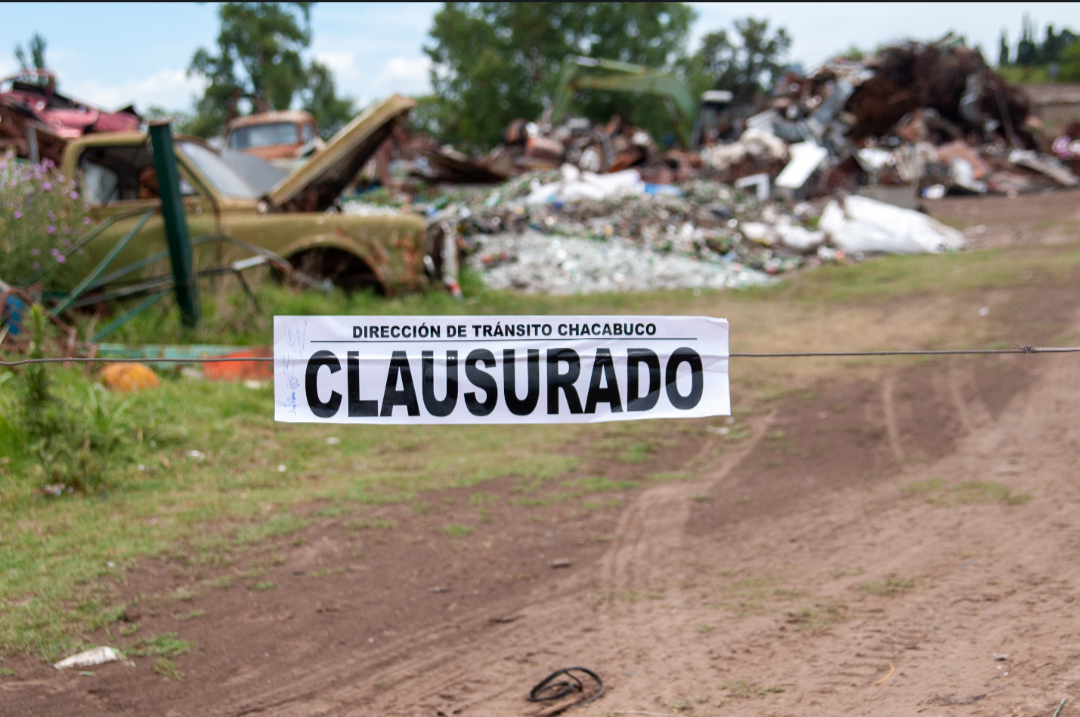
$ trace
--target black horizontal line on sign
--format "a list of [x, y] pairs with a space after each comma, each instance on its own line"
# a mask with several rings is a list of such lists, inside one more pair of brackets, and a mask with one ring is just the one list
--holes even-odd
[[560, 336], [558, 337], [524, 338], [490, 339], [481, 338], [471, 339], [408, 339], [366, 340], [362, 339], [346, 340], [310, 340], [309, 343], [415, 343], [464, 342], [491, 343], [496, 342], [555, 341], [581, 339], [597, 339], [611, 341], [697, 341], [697, 338], [666, 338], [645, 336], [641, 337], [622, 337]]

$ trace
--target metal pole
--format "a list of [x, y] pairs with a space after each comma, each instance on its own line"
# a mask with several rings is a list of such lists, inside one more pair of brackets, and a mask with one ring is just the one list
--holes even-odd
[[164, 223], [174, 278], [177, 303], [180, 308], [184, 325], [190, 327], [197, 325], [201, 317], [197, 281], [194, 270], [190, 239], [180, 191], [179, 180], [170, 122], [163, 121], [151, 123], [149, 130], [153, 151]]

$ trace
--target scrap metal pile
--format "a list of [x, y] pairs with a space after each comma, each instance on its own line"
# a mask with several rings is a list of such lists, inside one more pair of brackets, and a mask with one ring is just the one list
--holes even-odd
[[[950, 194], [1021, 193], [1076, 186], [1080, 180], [1054, 157], [1040, 153], [1039, 123], [1029, 116], [1030, 103], [1020, 90], [1010, 86], [988, 67], [979, 53], [949, 38], [934, 44], [908, 43], [890, 47], [860, 61], [833, 60], [807, 77], [788, 77], [766, 110], [746, 120], [747, 132], [769, 134], [787, 143], [792, 160], [774, 181], [778, 189], [798, 198], [824, 196], [865, 186], [911, 187], [925, 198], [934, 199]], [[721, 146], [705, 151], [706, 162], [718, 171], [726, 168], [724, 157], [731, 150]]]
[[1074, 152], [1063, 144], [1056, 156], [1040, 153], [1039, 121], [1031, 119], [1028, 99], [989, 68], [978, 52], [949, 37], [932, 44], [904, 43], [858, 61], [834, 60], [807, 76], [787, 76], [761, 111], [703, 138], [702, 150], [660, 149], [650, 134], [615, 117], [604, 125], [573, 117], [553, 125], [548, 114], [534, 122], [516, 121], [504, 132], [504, 142], [485, 156], [428, 173], [430, 179], [449, 181], [469, 167], [509, 179], [495, 189], [429, 212], [434, 222], [453, 232], [488, 286], [537, 293], [567, 293], [685, 287], [737, 287], [768, 283], [773, 275], [829, 261], [856, 261], [873, 254], [956, 250], [965, 246], [964, 236], [917, 211], [919, 201], [954, 194], [998, 193], [1012, 195], [1080, 184], [1066, 163]]

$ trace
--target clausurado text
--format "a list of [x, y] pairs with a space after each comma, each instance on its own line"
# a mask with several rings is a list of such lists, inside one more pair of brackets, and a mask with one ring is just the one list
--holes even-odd
[[612, 316], [492, 316], [456, 317], [345, 316], [276, 316], [274, 320], [274, 371], [275, 419], [288, 422], [360, 423], [559, 423], [730, 415], [728, 325], [725, 319], [702, 317]]

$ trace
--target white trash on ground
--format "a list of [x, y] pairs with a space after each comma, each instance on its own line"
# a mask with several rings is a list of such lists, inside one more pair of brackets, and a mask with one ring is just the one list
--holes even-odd
[[[675, 254], [666, 254], [640, 248], [628, 239], [617, 237], [602, 242], [583, 238], [555, 237], [532, 230], [518, 234], [505, 233], [478, 236], [479, 249], [468, 259], [475, 269], [483, 272], [484, 282], [491, 290], [513, 289], [532, 294], [568, 294], [686, 288], [737, 288], [775, 283], [775, 279], [763, 272], [750, 269], [736, 262], [710, 262]], [[506, 256], [508, 261], [484, 267], [481, 256]]]
[[860, 196], [849, 196], [840, 202], [832, 201], [827, 205], [820, 218], [819, 229], [828, 235], [834, 245], [845, 253], [868, 252], [880, 252], [892, 254], [936, 253], [961, 249], [967, 245], [962, 233], [935, 220], [927, 215]]
[[122, 660], [123, 656], [117, 651], [110, 647], [104, 646], [91, 649], [64, 659], [54, 664], [54, 668], [61, 670], [73, 667], [88, 667], [107, 663]]
[[602, 175], [580, 170], [571, 164], [563, 164], [562, 169], [563, 180], [537, 186], [524, 201], [527, 205], [549, 204], [560, 202], [570, 202], [582, 199], [601, 200], [642, 194], [645, 190], [645, 184], [637, 171], [631, 169]]

